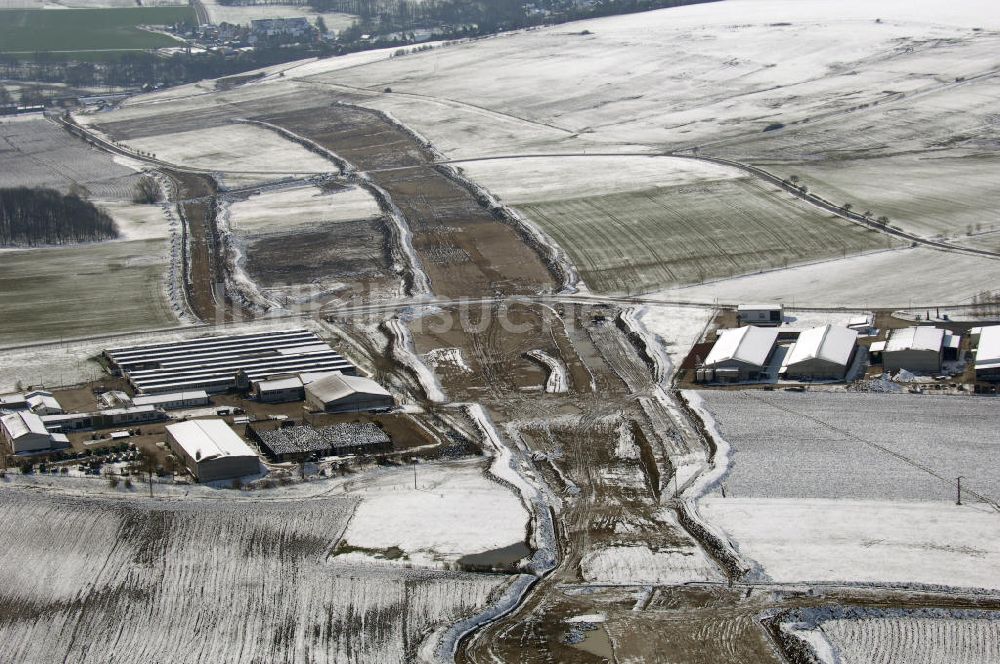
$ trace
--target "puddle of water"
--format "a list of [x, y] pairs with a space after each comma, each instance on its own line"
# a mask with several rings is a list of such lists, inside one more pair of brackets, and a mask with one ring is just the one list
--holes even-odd
[[522, 559], [531, 555], [531, 549], [522, 541], [500, 548], [461, 557], [457, 562], [461, 565], [472, 568], [492, 569], [499, 568], [509, 568]]
[[573, 647], [613, 662], [613, 647], [609, 635], [602, 624], [596, 629], [587, 631], [582, 641], [572, 644]]

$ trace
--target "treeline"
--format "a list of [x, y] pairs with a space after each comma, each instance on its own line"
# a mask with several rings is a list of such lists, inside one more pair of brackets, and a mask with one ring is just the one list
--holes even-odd
[[631, 13], [655, 9], [718, 1], [710, 0], [539, 0], [527, 3], [522, 0], [308, 0], [310, 6], [319, 11], [337, 11], [360, 16], [359, 28], [366, 33], [383, 33], [431, 27], [438, 36], [444, 38], [491, 34], [495, 32], [611, 15]]
[[[101, 87], [134, 89], [146, 86], [170, 86], [199, 80], [219, 78], [285, 62], [312, 57], [332, 55], [336, 52], [334, 46], [316, 45], [264, 47], [231, 55], [212, 53], [176, 53], [168, 57], [146, 52], [132, 52], [122, 53], [101, 62], [74, 62], [65, 54], [39, 53], [29, 58], [20, 59], [10, 54], [0, 55], [0, 78], [47, 83], [66, 83], [71, 86], [84, 88]], [[47, 100], [43, 94], [25, 87], [18, 100], [22, 103], [43, 103]]]
[[0, 189], [0, 246], [30, 246], [97, 241], [116, 238], [119, 232], [112, 218], [104, 211], [74, 194], [63, 195], [56, 190], [20, 187]]

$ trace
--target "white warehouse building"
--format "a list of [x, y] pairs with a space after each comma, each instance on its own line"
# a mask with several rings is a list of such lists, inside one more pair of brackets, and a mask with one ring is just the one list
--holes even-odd
[[748, 326], [720, 331], [719, 337], [702, 366], [697, 371], [698, 380], [702, 381], [739, 382], [758, 379], [765, 370], [774, 350], [778, 335], [778, 329]]
[[314, 381], [305, 386], [306, 399], [309, 406], [316, 410], [333, 413], [376, 411], [390, 410], [395, 404], [394, 399], [386, 389], [370, 378], [351, 376], [334, 373]]
[[802, 331], [784, 358], [781, 372], [788, 378], [812, 380], [843, 380], [854, 359], [856, 351], [857, 331], [847, 328], [830, 325], [826, 325]]
[[0, 417], [0, 429], [4, 440], [9, 446], [12, 453], [31, 452], [46, 450], [52, 446], [52, 438], [41, 419], [38, 415], [28, 411], [23, 411]]
[[914, 372], [937, 373], [941, 371], [946, 349], [957, 355], [961, 338], [947, 330], [934, 327], [922, 326], [893, 330], [885, 344], [873, 344], [871, 349], [874, 353], [881, 350], [883, 367], [888, 371], [897, 371], [903, 369]]
[[172, 449], [181, 457], [192, 474], [201, 482], [233, 479], [260, 472], [259, 456], [221, 419], [200, 419], [166, 425], [167, 439]]

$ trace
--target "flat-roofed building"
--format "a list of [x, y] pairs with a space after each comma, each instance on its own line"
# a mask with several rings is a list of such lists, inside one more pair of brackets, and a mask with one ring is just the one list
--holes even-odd
[[197, 407], [209, 405], [210, 401], [207, 392], [203, 390], [193, 390], [191, 391], [137, 396], [131, 402], [136, 406], [151, 406], [168, 410]]
[[305, 400], [305, 392], [302, 379], [296, 375], [265, 380], [253, 381], [253, 396], [262, 403], [285, 403]]
[[985, 326], [979, 329], [975, 361], [974, 363], [976, 379], [993, 382], [1000, 382], [1000, 325], [994, 326]]
[[364, 377], [331, 374], [305, 386], [307, 404], [314, 409], [330, 413], [380, 411], [388, 410], [395, 406], [395, 400], [386, 389], [371, 379]]
[[167, 442], [184, 462], [194, 477], [203, 482], [233, 479], [260, 472], [260, 464], [258, 454], [244, 442], [222, 419], [200, 419], [166, 425]]
[[52, 445], [52, 439], [40, 416], [29, 411], [22, 411], [0, 417], [0, 429], [4, 440], [10, 448], [12, 453], [34, 452], [50, 449]]
[[776, 303], [759, 303], [757, 304], [747, 304], [739, 305], [737, 309], [737, 314], [740, 325], [771, 326], [780, 326], [783, 322], [783, 305]]
[[883, 368], [888, 371], [897, 371], [903, 369], [914, 372], [937, 373], [941, 371], [947, 348], [956, 353], [961, 338], [944, 329], [927, 326], [914, 326], [900, 329], [892, 330], [881, 353]]
[[830, 325], [825, 325], [806, 330], [800, 333], [784, 358], [781, 373], [790, 378], [810, 380], [843, 380], [854, 359], [857, 346], [858, 332], [852, 329]]
[[740, 328], [721, 330], [718, 339], [697, 374], [698, 379], [703, 381], [738, 382], [758, 379], [765, 370], [774, 350], [778, 335], [777, 328], [764, 328], [753, 326], [745, 326]]

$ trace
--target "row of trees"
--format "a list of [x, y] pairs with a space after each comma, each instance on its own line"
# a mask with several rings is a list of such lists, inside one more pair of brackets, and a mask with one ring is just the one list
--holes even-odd
[[19, 188], [0, 189], [0, 246], [30, 246], [106, 240], [118, 237], [119, 232], [112, 218], [104, 211], [73, 193], [66, 195], [51, 189]]

